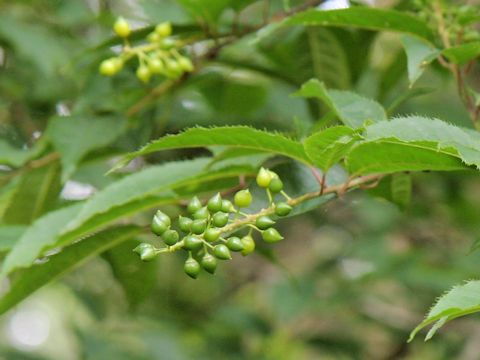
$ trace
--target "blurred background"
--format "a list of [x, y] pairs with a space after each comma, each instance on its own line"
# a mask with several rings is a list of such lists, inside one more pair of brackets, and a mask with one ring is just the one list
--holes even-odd
[[[413, 359], [451, 359], [472, 360], [480, 358], [480, 323], [475, 316], [452, 322], [426, 344], [419, 338], [407, 345], [408, 334], [422, 318], [436, 297], [464, 280], [478, 277], [480, 253], [470, 250], [479, 238], [480, 186], [477, 173], [414, 173], [411, 200], [397, 203], [384, 194], [390, 183], [386, 181], [371, 191], [354, 191], [303, 215], [282, 221], [279, 228], [287, 239], [276, 247], [222, 264], [216, 276], [203, 275], [196, 282], [183, 275], [183, 254], [166, 255], [151, 263], [141, 263], [131, 251], [136, 241], [130, 240], [92, 260], [45, 287], [0, 318], [0, 354], [3, 359]], [[115, 142], [86, 156], [67, 182], [58, 181], [59, 203], [85, 199], [123, 175], [103, 176], [116, 157], [166, 133], [175, 133], [189, 126], [239, 124], [284, 131], [301, 138], [311, 130], [327, 126], [330, 122], [321, 103], [289, 96], [305, 81], [315, 76], [332, 88], [354, 90], [391, 108], [390, 114], [420, 114], [471, 128], [467, 114], [457, 96], [453, 78], [435, 63], [417, 82], [414, 95], [409, 91], [405, 55], [398, 35], [350, 29], [296, 27], [280, 29], [260, 37], [253, 33], [218, 49], [208, 41], [198, 41], [187, 50], [196, 59], [198, 70], [164, 95], [138, 107], [138, 103], [159, 84], [159, 79], [144, 85], [135, 78], [135, 64], [131, 64], [116, 77], [106, 78], [98, 74], [98, 64], [119, 49], [110, 27], [117, 16], [125, 16], [137, 29], [171, 20], [176, 33], [185, 34], [204, 29], [220, 33], [228, 31], [233, 23], [245, 28], [261, 24], [263, 18], [303, 3], [299, 1], [89, 0], [28, 0], [20, 1], [0, 1], [0, 138], [15, 148], [28, 149], [38, 142], [51, 120], [59, 116], [79, 116], [93, 120], [105, 117], [115, 118], [122, 133]], [[278, 170], [294, 187], [312, 175], [298, 166], [278, 159]], [[27, 220], [15, 220], [2, 204], [10, 195], [9, 184], [0, 182], [0, 217], [4, 223], [28, 224]], [[363, 4], [415, 11], [422, 1], [370, 1]], [[199, 150], [162, 153], [144, 160], [149, 163], [199, 156]], [[345, 0], [319, 2], [324, 9], [359, 5]], [[148, 223], [152, 211], [134, 215], [139, 222]], [[181, 208], [173, 206], [164, 210], [177, 215]]]

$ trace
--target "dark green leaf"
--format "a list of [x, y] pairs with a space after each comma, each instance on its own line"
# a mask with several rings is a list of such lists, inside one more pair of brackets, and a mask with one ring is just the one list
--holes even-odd
[[480, 56], [480, 42], [473, 42], [451, 47], [442, 51], [442, 54], [446, 57], [452, 62], [457, 64], [462, 65]]

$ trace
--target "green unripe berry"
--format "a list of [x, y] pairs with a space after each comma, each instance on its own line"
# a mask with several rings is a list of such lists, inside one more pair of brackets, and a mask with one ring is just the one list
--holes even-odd
[[283, 188], [283, 183], [278, 177], [272, 179], [269, 185], [269, 189], [274, 193], [279, 193]]
[[146, 243], [140, 243], [133, 251], [139, 255], [141, 260], [144, 261], [149, 261], [154, 259], [157, 255], [156, 251], [153, 245]]
[[158, 219], [159, 221], [163, 222], [168, 226], [172, 225], [171, 224], [171, 220], [169, 216], [160, 210], [157, 210], [157, 211], [154, 216], [154, 218]]
[[141, 243], [133, 249], [133, 253], [134, 252], [139, 255], [140, 255], [142, 251], [148, 248], [152, 248], [154, 246], [148, 243]]
[[240, 238], [236, 237], [231, 237], [228, 239], [226, 244], [229, 249], [236, 252], [238, 251], [242, 251], [244, 248], [244, 246]]
[[262, 237], [265, 242], [270, 243], [274, 243], [282, 240], [283, 238], [278, 231], [274, 228], [269, 228], [263, 231], [262, 232]]
[[187, 275], [194, 279], [196, 279], [198, 276], [201, 270], [200, 265], [194, 258], [190, 257], [186, 260], [186, 261], [184, 265], [184, 270]]
[[105, 60], [100, 64], [99, 71], [102, 75], [107, 76], [112, 76], [118, 72], [120, 71], [123, 66], [123, 61], [119, 58], [114, 57]]
[[251, 253], [255, 250], [255, 243], [253, 238], [249, 235], [248, 235], [241, 238], [241, 241], [243, 245], [242, 255], [245, 256], [249, 255]]
[[155, 33], [156, 33], [161, 37], [167, 37], [171, 35], [172, 31], [172, 27], [170, 22], [163, 22], [165, 23], [158, 24], [155, 28]]
[[187, 207], [187, 211], [191, 214], [193, 214], [197, 211], [202, 208], [202, 204], [198, 197], [196, 196], [193, 198], [192, 198]]
[[119, 17], [115, 22], [113, 26], [114, 32], [120, 37], [125, 38], [129, 36], [131, 32], [131, 31], [130, 27], [128, 23], [123, 17]]
[[290, 205], [284, 202], [280, 202], [275, 204], [275, 214], [279, 216], [286, 216], [291, 212], [292, 208]]
[[180, 66], [176, 60], [167, 58], [166, 60], [165, 58], [165, 65], [166, 71], [168, 76], [171, 77], [175, 78], [180, 76], [182, 73], [183, 72]]
[[271, 217], [265, 216], [261, 216], [257, 218], [255, 224], [260, 230], [264, 230], [269, 228], [275, 224], [275, 221], [270, 218]]
[[146, 83], [150, 80], [151, 74], [149, 67], [145, 65], [141, 65], [137, 68], [136, 73], [136, 75], [138, 79], [145, 83]]
[[213, 252], [215, 257], [222, 260], [229, 260], [231, 259], [231, 255], [229, 250], [227, 246], [223, 244], [219, 244], [214, 247]]
[[178, 58], [178, 64], [180, 68], [181, 68], [183, 72], [191, 72], [195, 69], [194, 68], [192, 61], [188, 58], [186, 57], [182, 57]]
[[169, 50], [175, 47], [176, 43], [175, 40], [174, 40], [170, 38], [165, 38], [160, 41], [160, 47], [164, 50]]
[[161, 38], [156, 32], [151, 32], [153, 33], [148, 34], [147, 38], [147, 42], [148, 41], [152, 43], [160, 42]]
[[244, 190], [242, 190], [237, 192], [234, 197], [234, 201], [235, 205], [241, 208], [245, 208], [247, 207], [251, 204], [252, 200], [252, 196], [248, 189]]
[[206, 229], [203, 235], [203, 238], [208, 242], [213, 242], [219, 239], [221, 232], [219, 229], [215, 228], [210, 228]]
[[171, 246], [177, 243], [179, 239], [179, 235], [177, 231], [173, 230], [170, 229], [170, 230], [165, 231], [163, 235], [162, 234], [162, 238], [165, 244]]
[[161, 236], [169, 228], [169, 224], [163, 221], [159, 218], [155, 216], [152, 221], [151, 226], [151, 231], [156, 235]]
[[228, 223], [229, 217], [229, 215], [225, 213], [221, 212], [218, 212], [213, 215], [212, 221], [213, 225], [220, 228], [224, 226]]
[[197, 236], [193, 235], [189, 235], [184, 238], [184, 243], [183, 247], [188, 250], [197, 250], [202, 247], [203, 242], [202, 239]]
[[178, 224], [181, 231], [188, 233], [191, 231], [191, 226], [193, 222], [193, 220], [187, 217], [185, 217], [179, 216]]
[[198, 235], [203, 233], [205, 230], [207, 226], [207, 220], [205, 219], [196, 219], [198, 220], [194, 220], [191, 225], [191, 232]]
[[221, 211], [225, 213], [230, 213], [235, 211], [235, 209], [233, 205], [230, 200], [224, 199], [222, 200]]
[[157, 73], [155, 74], [161, 73], [164, 71], [164, 67], [163, 63], [160, 59], [154, 58], [148, 62], [148, 67], [151, 73]]
[[266, 188], [268, 188], [270, 183], [272, 179], [271, 173], [269, 171], [262, 167], [259, 171], [256, 178], [256, 181], [259, 187]]
[[221, 210], [222, 206], [222, 199], [220, 193], [218, 193], [211, 198], [210, 198], [207, 204], [207, 207], [210, 212], [215, 213]]
[[212, 274], [214, 274], [216, 270], [217, 266], [217, 259], [213, 256], [210, 254], [206, 253], [202, 258], [201, 261], [201, 265], [203, 269]]
[[210, 214], [207, 208], [208, 207], [202, 207], [193, 214], [194, 219], [208, 219], [208, 218]]

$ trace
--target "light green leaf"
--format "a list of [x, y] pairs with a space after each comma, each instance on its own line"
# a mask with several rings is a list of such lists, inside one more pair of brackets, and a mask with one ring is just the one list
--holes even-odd
[[[95, 117], [75, 116], [58, 116], [50, 120], [46, 134], [50, 138], [56, 149], [61, 155], [62, 169], [62, 180], [65, 181], [70, 177], [75, 170], [78, 163], [88, 152], [105, 146], [113, 142], [126, 128], [126, 120], [121, 117]], [[81, 134], [74, 137], [73, 134]]]
[[191, 128], [182, 133], [175, 135], [168, 135], [152, 142], [135, 152], [126, 155], [112, 170], [112, 171], [122, 167], [136, 157], [149, 154], [158, 151], [181, 148], [189, 148], [213, 146], [228, 146], [242, 148], [253, 149], [282, 155], [293, 158], [301, 162], [308, 164], [310, 161], [304, 151], [302, 144], [294, 140], [288, 138], [280, 134], [263, 131], [243, 126], [233, 126], [231, 127], [201, 128]]
[[38, 289], [46, 284], [85, 262], [92, 257], [134, 236], [140, 232], [142, 228], [134, 226], [118, 226], [104, 231], [64, 248], [60, 253], [50, 256], [47, 261], [37, 264], [31, 269], [22, 270], [16, 273], [12, 279], [7, 293], [0, 298], [0, 314], [4, 313]]
[[359, 137], [354, 129], [346, 126], [336, 126], [313, 134], [304, 141], [304, 145], [306, 153], [314, 163], [317, 166], [325, 172], [341, 159], [350, 149]]
[[406, 173], [399, 173], [392, 175], [391, 183], [391, 193], [393, 202], [404, 208], [408, 206], [411, 200], [412, 186], [412, 182], [411, 175]]
[[457, 64], [462, 65], [480, 56], [480, 41], [477, 41], [456, 46], [443, 50], [442, 53], [448, 60]]
[[294, 96], [313, 97], [321, 99], [338, 117], [345, 125], [356, 128], [363, 126], [364, 122], [368, 120], [375, 122], [386, 120], [387, 118], [385, 111], [381, 105], [374, 101], [363, 97], [357, 94], [348, 91], [332, 90], [327, 90], [323, 83], [315, 79], [311, 79], [303, 85], [299, 91], [294, 94]]
[[477, 135], [467, 129], [463, 129], [439, 120], [416, 116], [396, 118], [388, 122], [383, 122], [371, 125], [366, 130], [364, 136], [366, 141], [372, 141], [385, 139], [409, 143], [417, 143], [412, 145], [458, 157], [467, 165], [474, 165], [480, 168], [480, 143], [478, 140]]
[[9, 251], [20, 238], [25, 231], [27, 227], [25, 226], [15, 225], [17, 226], [0, 226], [0, 252]]
[[453, 287], [450, 291], [440, 297], [434, 306], [430, 310], [426, 317], [411, 333], [408, 342], [412, 341], [416, 334], [422, 329], [430, 324], [435, 323], [431, 330], [429, 332], [425, 340], [430, 339], [439, 328], [445, 323], [458, 317], [474, 313], [480, 311], [480, 281], [476, 280], [467, 282], [464, 284]]
[[328, 26], [349, 26], [372, 30], [392, 31], [410, 34], [430, 41], [434, 38], [432, 32], [427, 24], [419, 19], [405, 13], [396, 11], [377, 8], [361, 7], [352, 7], [346, 9], [332, 10], [326, 11], [317, 9], [313, 9], [300, 13], [294, 15], [284, 20], [283, 25]]
[[429, 43], [414, 37], [406, 35], [402, 37], [401, 41], [405, 50], [407, 57], [407, 62], [409, 82], [410, 88], [415, 83], [425, 70], [426, 66], [430, 64], [438, 55], [440, 51], [434, 47]]
[[6, 257], [2, 265], [2, 276], [6, 275], [17, 268], [30, 266], [44, 250], [55, 244], [56, 236], [65, 225], [69, 221], [80, 211], [82, 204], [80, 203], [58, 210], [51, 212], [40, 218], [36, 221], [27, 229], [16, 243], [12, 250]]
[[384, 142], [380, 140], [373, 142], [365, 142], [353, 147], [347, 156], [345, 162], [349, 171], [353, 174], [386, 173], [392, 173], [404, 171], [422, 171], [426, 170], [445, 171], [461, 170], [467, 168], [460, 159], [449, 153], [444, 151], [438, 151], [432, 148], [431, 143], [421, 142], [404, 143], [385, 140]]
[[23, 149], [19, 149], [12, 146], [6, 141], [0, 138], [0, 164], [6, 165], [14, 167], [19, 167], [39, 154], [43, 150], [44, 146], [44, 142], [37, 142], [35, 146], [27, 150]]
[[5, 211], [3, 218], [3, 222], [7, 224], [29, 224], [35, 219], [54, 208], [57, 202], [61, 188], [59, 174], [59, 162], [24, 172], [15, 191], [10, 200], [10, 204]]

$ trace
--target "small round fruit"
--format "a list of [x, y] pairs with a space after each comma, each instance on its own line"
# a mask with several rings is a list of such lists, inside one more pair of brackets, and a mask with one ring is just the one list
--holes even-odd
[[160, 45], [163, 50], [169, 50], [175, 47], [176, 43], [174, 39], [170, 38], [165, 38], [160, 41]]
[[105, 60], [100, 64], [99, 71], [102, 75], [107, 76], [112, 76], [122, 69], [123, 63], [121, 59], [117, 58], [110, 58]]
[[266, 188], [268, 188], [270, 183], [272, 179], [272, 177], [269, 171], [262, 167], [259, 171], [256, 178], [256, 181], [259, 187]]
[[207, 253], [202, 257], [201, 261], [201, 265], [203, 269], [212, 274], [214, 274], [216, 270], [217, 266], [217, 259], [212, 255], [208, 253]]
[[229, 250], [227, 246], [223, 244], [219, 244], [214, 247], [213, 252], [215, 257], [222, 260], [229, 260], [231, 259], [231, 255]]
[[207, 204], [207, 207], [210, 212], [215, 213], [221, 210], [222, 206], [222, 199], [220, 193], [218, 193], [211, 198], [210, 198]]
[[194, 279], [196, 279], [198, 276], [201, 270], [200, 265], [194, 258], [190, 257], [186, 260], [186, 261], [184, 265], [184, 270], [187, 275]]
[[158, 255], [153, 247], [154, 246], [143, 249], [139, 255], [141, 260], [146, 262], [149, 261], [153, 260]]
[[178, 77], [182, 74], [182, 70], [179, 65], [177, 61], [173, 59], [167, 59], [169, 58], [165, 59], [165, 66], [167, 75], [174, 78]]
[[170, 22], [164, 22], [160, 24], [158, 24], [155, 28], [155, 33], [162, 37], [167, 37], [171, 35], [172, 31], [172, 27]]
[[269, 228], [275, 224], [275, 221], [270, 218], [271, 217], [265, 216], [259, 216], [261, 217], [257, 218], [255, 225], [261, 230], [264, 230]]
[[198, 197], [196, 195], [195, 197], [191, 199], [191, 200], [187, 206], [187, 210], [190, 214], [194, 214], [197, 211], [202, 208], [202, 204]]
[[114, 32], [119, 36], [123, 38], [125, 38], [129, 36], [131, 32], [131, 31], [130, 27], [128, 23], [123, 17], [119, 17], [115, 22], [113, 26]]
[[194, 68], [192, 61], [189, 58], [185, 57], [180, 57], [178, 60], [178, 64], [181, 69], [185, 72], [191, 72], [195, 69]]
[[227, 224], [229, 219], [229, 215], [225, 213], [221, 212], [218, 212], [213, 215], [213, 217], [212, 222], [214, 226], [219, 227], [221, 228]]
[[224, 199], [222, 200], [221, 211], [225, 213], [230, 213], [235, 211], [235, 209], [233, 205], [230, 200]]
[[198, 220], [194, 220], [191, 225], [191, 232], [198, 235], [203, 233], [205, 230], [207, 226], [207, 220], [205, 219], [196, 219]]
[[189, 235], [184, 238], [184, 243], [183, 247], [188, 250], [195, 250], [200, 249], [203, 243], [202, 239], [201, 239], [197, 236], [193, 235]]
[[249, 206], [251, 204], [252, 200], [252, 196], [248, 189], [244, 190], [241, 190], [236, 193], [234, 197], [234, 201], [235, 205], [241, 208], [245, 208]]
[[290, 205], [284, 202], [280, 202], [280, 203], [275, 204], [275, 214], [279, 216], [286, 216], [291, 212], [292, 208]]
[[189, 233], [191, 230], [191, 226], [193, 222], [193, 220], [187, 217], [185, 217], [179, 216], [178, 224], [180, 229], [182, 232]]
[[165, 244], [171, 246], [177, 243], [179, 239], [179, 235], [177, 231], [173, 230], [168, 230], [163, 233], [162, 238]]
[[145, 83], [146, 83], [150, 80], [151, 74], [150, 70], [149, 70], [148, 66], [144, 65], [140, 65], [137, 69], [136, 71], [136, 75], [138, 79]]
[[163, 222], [169, 226], [171, 225], [171, 220], [169, 216], [160, 210], [159, 210], [155, 213], [154, 218], [155, 218], [162, 222]]
[[226, 244], [229, 249], [236, 252], [241, 251], [244, 249], [244, 246], [240, 238], [236, 237], [231, 237], [228, 239]]
[[274, 228], [269, 228], [263, 231], [262, 232], [262, 237], [265, 242], [270, 243], [274, 243], [282, 240], [283, 238], [278, 231]]
[[161, 37], [155, 32], [153, 32], [149, 34], [148, 33], [147, 40], [148, 41], [152, 43], [156, 43], [160, 41], [161, 39]]
[[208, 242], [213, 242], [218, 240], [221, 234], [221, 232], [219, 229], [215, 228], [209, 228], [207, 229], [206, 229], [203, 235], [203, 238]]
[[241, 241], [243, 245], [242, 255], [245, 256], [249, 255], [251, 253], [255, 250], [255, 243], [253, 238], [249, 235], [248, 235], [241, 238]]
[[210, 214], [207, 208], [208, 207], [202, 207], [193, 214], [194, 219], [208, 219], [208, 218]]
[[283, 183], [278, 177], [272, 179], [269, 185], [269, 189], [274, 193], [279, 193], [283, 188]]
[[161, 218], [154, 217], [151, 224], [151, 231], [156, 235], [160, 236], [165, 233], [168, 229], [169, 228], [169, 224], [168, 224], [160, 219]]
[[154, 248], [152, 247], [154, 246], [148, 243], [141, 243], [133, 249], [133, 253], [134, 252], [139, 255], [141, 254], [143, 250], [150, 248]]
[[152, 60], [151, 58], [148, 64], [149, 69], [151, 72], [152, 73], [158, 74], [163, 72], [164, 71], [164, 67], [163, 63], [160, 59], [154, 58]]

